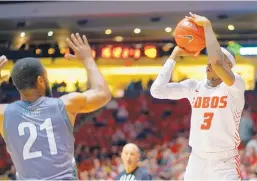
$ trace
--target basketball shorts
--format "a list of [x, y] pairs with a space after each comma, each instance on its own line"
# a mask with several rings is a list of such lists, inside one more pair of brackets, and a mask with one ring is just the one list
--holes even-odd
[[237, 150], [232, 150], [224, 152], [214, 153], [204, 153], [193, 150], [190, 156], [184, 177], [184, 181], [193, 180], [200, 180], [209, 181], [224, 180], [222, 181], [229, 180], [241, 180], [240, 167], [240, 158]]

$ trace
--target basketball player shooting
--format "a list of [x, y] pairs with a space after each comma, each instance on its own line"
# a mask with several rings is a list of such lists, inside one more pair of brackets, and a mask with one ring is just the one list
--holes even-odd
[[[70, 180], [74, 179], [73, 161], [74, 153], [74, 146], [73, 127], [77, 113], [87, 113], [98, 109], [106, 104], [111, 98], [109, 87], [97, 67], [95, 62], [92, 57], [91, 50], [86, 37], [84, 36], [81, 38], [79, 34], [73, 35], [72, 33], [71, 38], [67, 38], [67, 43], [74, 51], [75, 55], [67, 54], [66, 58], [79, 60], [84, 66], [88, 74], [91, 89], [81, 93], [76, 92], [67, 94], [59, 98], [52, 98], [52, 95], [47, 76], [47, 71], [38, 59], [34, 58], [24, 58], [16, 62], [13, 68], [11, 75], [14, 84], [19, 91], [21, 100], [15, 102], [10, 104], [0, 104], [0, 131], [3, 136], [6, 143], [7, 149], [17, 170], [18, 179], [23, 180]], [[0, 59], [0, 68], [8, 61], [3, 55]]]
[[244, 97], [245, 85], [241, 77], [230, 69], [235, 65], [235, 57], [225, 49], [220, 47], [213, 30], [210, 21], [205, 17], [190, 13], [190, 17], [187, 18], [197, 24], [204, 27], [205, 36], [208, 55], [208, 63], [206, 69], [207, 79], [200, 81], [188, 79], [178, 83], [169, 83], [173, 69], [179, 56], [187, 54], [185, 51], [178, 47], [176, 47], [158, 75], [150, 90], [153, 97], [161, 99], [167, 99], [178, 100], [184, 98], [188, 99], [192, 108], [190, 133], [189, 140], [189, 144], [192, 148], [192, 152], [189, 159], [184, 178], [186, 180], [240, 180], [240, 172], [239, 168], [240, 164], [238, 149], [240, 142], [240, 138], [238, 132], [241, 114], [245, 103]]

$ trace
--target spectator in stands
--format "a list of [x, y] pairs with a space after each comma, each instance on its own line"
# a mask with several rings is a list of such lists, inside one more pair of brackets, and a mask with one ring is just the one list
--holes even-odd
[[245, 106], [245, 108], [242, 114], [241, 120], [239, 128], [239, 132], [241, 140], [243, 145], [246, 145], [251, 139], [255, 131], [253, 119], [252, 120], [250, 108], [247, 106]]
[[123, 123], [127, 120], [128, 116], [128, 112], [126, 108], [124, 108], [126, 107], [122, 105], [122, 107], [121, 105], [117, 112], [116, 119], [117, 122], [119, 123]]
[[[185, 168], [190, 150], [188, 146], [188, 139], [190, 120], [190, 111], [183, 113], [183, 117], [177, 117], [177, 112], [183, 110], [187, 110], [189, 103], [183, 100], [174, 102], [177, 104], [168, 104], [162, 105], [167, 101], [153, 101], [149, 95], [140, 93], [140, 96], [127, 102], [126, 95], [124, 98], [114, 99], [103, 109], [99, 110], [96, 114], [84, 114], [79, 116], [74, 129], [76, 139], [77, 141], [75, 155], [78, 166], [78, 170], [81, 180], [94, 180], [103, 178], [104, 180], [117, 178], [116, 176], [125, 169], [119, 154], [122, 148], [120, 144], [114, 145], [109, 141], [113, 139], [121, 141], [123, 147], [125, 141], [134, 142], [140, 140], [137, 144], [145, 150], [142, 153], [142, 162], [138, 163], [140, 167], [145, 167], [152, 176], [154, 180], [166, 179], [171, 180], [182, 180]], [[242, 161], [241, 170], [242, 180], [256, 180], [257, 152], [257, 134], [248, 143], [245, 149], [240, 150], [240, 156]], [[12, 163], [5, 149], [4, 141], [0, 139], [0, 180], [14, 179]], [[8, 103], [19, 98], [19, 94], [15, 99], [17, 90], [10, 90], [12, 86], [10, 81], [1, 85], [0, 96], [4, 98], [4, 102]], [[117, 111], [121, 106], [119, 105], [124, 105], [128, 113], [129, 117], [124, 123], [119, 124], [115, 124], [114, 117], [116, 119]], [[246, 94], [246, 102], [251, 105], [251, 112], [257, 111], [256, 93], [251, 91]], [[110, 126], [103, 127], [99, 127], [91, 121], [93, 117], [97, 117], [98, 121], [113, 120], [114, 123]], [[149, 129], [147, 123], [151, 123], [150, 128], [154, 131], [156, 135], [148, 134], [142, 140], [136, 138], [139, 134], [139, 138], [145, 130]], [[171, 125], [182, 125], [184, 132], [179, 133], [175, 131], [170, 131], [172, 126], [166, 125], [161, 125], [167, 122]], [[53, 93], [55, 97], [63, 94], [60, 88]], [[163, 113], [166, 109], [173, 113], [171, 116]], [[94, 162], [98, 155], [100, 160], [101, 168], [99, 168], [99, 161]], [[94, 151], [96, 145], [100, 147], [100, 152]], [[163, 141], [167, 132], [168, 143]], [[167, 121], [162, 121], [161, 116], [164, 116]], [[251, 127], [247, 124], [246, 132]], [[241, 121], [244, 125], [244, 115]], [[106, 147], [109, 156], [106, 157]], [[133, 109], [138, 106], [140, 109]], [[242, 138], [243, 142], [247, 139]], [[257, 121], [257, 117], [253, 120]], [[104, 137], [102, 133], [106, 133]], [[112, 163], [110, 166], [110, 158]], [[98, 172], [106, 172], [102, 174]], [[242, 129], [239, 133], [242, 134]], [[250, 109], [245, 110], [250, 111]]]
[[112, 136], [112, 143], [115, 145], [124, 145], [124, 143], [126, 143], [125, 139], [126, 141], [125, 135], [121, 129], [117, 128], [115, 132]]
[[135, 127], [135, 124], [130, 123], [132, 122], [128, 122], [124, 124], [124, 132], [127, 136], [127, 140], [134, 140], [136, 138], [137, 134]]
[[117, 110], [118, 108], [118, 104], [116, 100], [114, 99], [113, 99], [108, 103], [107, 103], [106, 107], [105, 105], [106, 109], [111, 110]]
[[152, 177], [145, 168], [139, 167], [139, 163], [141, 155], [138, 146], [132, 143], [128, 143], [130, 144], [126, 144], [123, 148], [121, 155], [122, 160], [125, 167], [125, 169], [117, 178], [117, 180], [125, 180], [129, 181], [144, 180], [152, 180]]
[[254, 152], [255, 153], [257, 153], [257, 133], [253, 138], [253, 139], [249, 141], [246, 145], [245, 152], [246, 150], [246, 155], [248, 155]]

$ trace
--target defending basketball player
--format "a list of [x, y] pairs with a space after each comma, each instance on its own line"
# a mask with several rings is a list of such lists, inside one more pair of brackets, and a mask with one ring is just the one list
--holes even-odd
[[189, 20], [194, 22], [199, 25], [204, 27], [207, 51], [208, 51], [208, 63], [206, 69], [207, 78], [200, 81], [190, 79], [177, 83], [169, 83], [173, 69], [180, 56], [187, 53], [179, 47], [176, 47], [158, 75], [151, 88], [151, 93], [153, 97], [161, 99], [171, 99], [176, 100], [186, 98], [190, 101], [192, 109], [189, 144], [192, 148], [192, 152], [187, 166], [184, 180], [239, 180], [240, 178], [238, 147], [240, 143], [240, 138], [238, 132], [241, 114], [245, 103], [244, 97], [245, 85], [241, 77], [230, 69], [235, 65], [235, 58], [225, 49], [221, 48], [217, 40], [210, 21], [205, 17], [190, 13]]
[[[73, 93], [67, 94], [59, 98], [52, 98], [52, 96], [47, 76], [47, 71], [38, 59], [34, 58], [25, 58], [18, 60], [14, 66], [11, 74], [14, 84], [19, 91], [21, 100], [10, 104], [0, 104], [0, 131], [4, 138], [9, 153], [16, 168], [20, 180], [70, 180], [74, 179], [73, 161], [74, 151], [74, 146], [73, 127], [75, 120], [77, 114], [91, 112], [105, 105], [110, 100], [111, 96], [109, 88], [107, 83], [98, 69], [95, 62], [92, 57], [90, 47], [85, 36], [81, 38], [79, 34], [73, 35], [72, 33], [71, 38], [67, 38], [67, 43], [74, 51], [76, 55], [66, 55], [66, 58], [79, 60], [84, 66], [88, 74], [91, 89], [81, 93]], [[3, 55], [0, 59], [0, 68], [8, 60]]]

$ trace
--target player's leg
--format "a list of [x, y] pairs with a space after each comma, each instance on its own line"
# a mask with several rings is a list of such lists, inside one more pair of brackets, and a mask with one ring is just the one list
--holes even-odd
[[187, 165], [185, 173], [184, 178], [185, 181], [200, 180], [205, 180], [206, 170], [205, 166], [206, 164], [206, 160], [198, 157], [192, 153], [189, 158], [188, 165]]
[[240, 165], [240, 160], [239, 156], [235, 156], [235, 157], [224, 159], [217, 161], [213, 166], [211, 170], [209, 170], [208, 179], [211, 180], [241, 180]]

